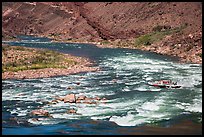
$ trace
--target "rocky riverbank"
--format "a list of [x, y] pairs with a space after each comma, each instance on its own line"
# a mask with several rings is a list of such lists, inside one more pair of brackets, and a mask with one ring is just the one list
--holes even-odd
[[[191, 63], [202, 64], [202, 47], [199, 45], [202, 45], [202, 41], [201, 43], [202, 37], [202, 32], [198, 33], [191, 34], [182, 37], [184, 38], [178, 38], [177, 40], [176, 36], [166, 36], [163, 40], [153, 43], [150, 45], [135, 46], [135, 39], [122, 40], [108, 41], [104, 42], [104, 43], [100, 41], [96, 42], [82, 41], [80, 42], [85, 43], [93, 44], [100, 48], [120, 48], [137, 49], [153, 52], [164, 55], [168, 55], [178, 57], [180, 63]], [[79, 42], [72, 41], [56, 40], [55, 39], [55, 43], [56, 41], [60, 42], [64, 42], [79, 43]]]
[[[47, 61], [47, 64], [43, 63], [39, 63], [39, 59], [36, 65], [36, 63], [35, 59], [41, 57], [40, 60], [41, 58], [44, 63], [44, 61], [49, 59], [47, 54], [44, 59], [43, 56], [39, 53], [39, 49], [27, 48], [23, 47], [15, 47], [15, 49], [12, 45], [12, 48], [6, 50], [6, 52], [4, 48], [2, 52], [3, 53], [2, 60], [2, 69], [3, 67], [2, 79], [25, 79], [40, 78], [58, 76], [66, 75], [84, 72], [95, 71], [99, 70], [99, 68], [97, 67], [92, 67], [93, 63], [89, 60], [85, 58], [77, 57], [66, 54], [61, 54], [61, 53], [58, 55], [56, 52], [57, 56], [54, 58], [59, 58], [60, 55], [62, 61], [59, 61], [55, 59], [52, 60], [53, 62]], [[45, 53], [40, 50], [43, 54], [47, 53], [48, 54], [49, 52], [47, 49]], [[55, 57], [53, 56], [55, 55], [51, 54], [50, 58]], [[36, 52], [37, 54], [38, 52], [39, 56], [37, 56]], [[54, 61], [55, 64], [53, 64]]]
[[62, 76], [72, 74], [80, 73], [85, 72], [96, 71], [100, 69], [93, 67], [89, 67], [81, 65], [76, 65], [76, 66], [65, 69], [51, 68], [40, 69], [34, 70], [26, 70], [15, 72], [6, 72], [2, 73], [2, 79], [26, 79], [43, 78], [47, 77]]

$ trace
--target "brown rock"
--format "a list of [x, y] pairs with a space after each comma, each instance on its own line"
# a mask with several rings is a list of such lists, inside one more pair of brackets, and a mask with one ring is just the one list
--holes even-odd
[[77, 85], [80, 85], [80, 82], [76, 82]]
[[51, 103], [52, 104], [60, 103], [58, 102], [61, 100], [54, 99], [56, 100], [52, 100]]
[[96, 104], [96, 101], [94, 101], [94, 98], [85, 98], [85, 101], [84, 99], [83, 103], [88, 104]]
[[39, 109], [37, 110], [35, 110], [31, 111], [31, 115], [45, 116], [50, 116], [49, 112], [45, 110]]
[[81, 103], [81, 100], [78, 100], [77, 98], [76, 103]]
[[76, 113], [76, 110], [75, 109], [71, 109], [66, 112], [68, 113], [73, 113], [71, 114]]
[[67, 89], [73, 89], [73, 87], [67, 87]]
[[64, 99], [64, 103], [68, 102], [71, 103], [76, 103], [76, 98], [75, 94], [69, 94], [65, 96]]
[[78, 96], [77, 100], [85, 100], [86, 97], [87, 99], [87, 97], [83, 95], [79, 95], [81, 96]]
[[105, 97], [100, 100], [104, 103], [106, 103], [106, 99], [107, 100]]
[[103, 100], [108, 100], [105, 98], [105, 97], [101, 99]]
[[117, 82], [117, 79], [113, 79], [112, 82], [115, 83]]
[[64, 97], [56, 97], [56, 100], [61, 101], [65, 100], [64, 99]]
[[93, 98], [96, 100], [101, 100], [101, 98], [97, 96]]

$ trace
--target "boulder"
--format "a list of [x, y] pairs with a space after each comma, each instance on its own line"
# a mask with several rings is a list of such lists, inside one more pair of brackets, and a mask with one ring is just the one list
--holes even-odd
[[51, 104], [55, 104], [60, 102], [60, 100], [54, 99], [56, 100], [52, 100], [51, 103]]
[[49, 112], [45, 110], [39, 109], [37, 110], [35, 110], [31, 111], [31, 115], [44, 116], [50, 116]]
[[70, 90], [75, 88], [71, 87], [67, 87], [67, 89], [71, 89]]
[[88, 104], [96, 104], [96, 100], [95, 102], [94, 98], [85, 98], [85, 101], [84, 99], [83, 103]]
[[105, 97], [100, 100], [105, 100], [103, 101], [107, 100]]
[[79, 95], [81, 96], [78, 96], [77, 100], [85, 100], [86, 97], [87, 99], [87, 97], [83, 95]]
[[80, 82], [76, 82], [77, 85], [80, 85]]
[[93, 98], [96, 100], [101, 100], [101, 98], [97, 96]]
[[76, 100], [76, 103], [82, 103], [82, 101], [80, 100]]
[[69, 94], [65, 96], [64, 99], [64, 103], [68, 103], [66, 102], [71, 103], [76, 103], [76, 98], [75, 94]]
[[112, 79], [112, 82], [115, 83], [117, 82], [117, 79]]
[[71, 114], [76, 113], [76, 110], [75, 109], [71, 109], [66, 112], [67, 113], [73, 113]]
[[55, 97], [55, 100], [62, 101], [64, 100], [64, 97]]
[[106, 103], [107, 99], [105, 97], [100, 100], [104, 103]]

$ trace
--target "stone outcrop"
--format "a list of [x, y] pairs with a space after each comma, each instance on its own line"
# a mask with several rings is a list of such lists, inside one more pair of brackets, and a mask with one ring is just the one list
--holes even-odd
[[[84, 95], [78, 95], [71, 93], [72, 94], [68, 94], [62, 97], [58, 97], [60, 96], [55, 97], [55, 99], [50, 102], [45, 103], [49, 105], [54, 104], [56, 104], [63, 101], [65, 103], [74, 103], [91, 104], [97, 104], [101, 102], [101, 103], [105, 103], [107, 99], [103, 97], [103, 98], [98, 97], [98, 96], [91, 98]], [[51, 118], [53, 118], [53, 116], [46, 110], [40, 109], [36, 109], [38, 110], [32, 110], [30, 113], [30, 115], [35, 116], [43, 116]], [[82, 115], [79, 113], [77, 113], [77, 109], [73, 108], [72, 108], [68, 110], [64, 113], [71, 114], [77, 114]], [[36, 118], [34, 118], [34, 120], [39, 120]]]
[[65, 103], [76, 103], [91, 104], [96, 104], [100, 102], [106, 103], [104, 102], [108, 99], [104, 98], [101, 98], [97, 96], [92, 98], [90, 97], [88, 97], [84, 95], [78, 95], [71, 93], [72, 94], [68, 94], [62, 97], [57, 97], [48, 104], [54, 104], [58, 103], [62, 101]]
[[30, 115], [31, 113], [31, 115], [42, 116], [46, 116], [50, 117], [51, 116], [48, 111], [40, 109], [36, 110], [31, 111]]
[[71, 103], [76, 103], [76, 98], [75, 94], [69, 94], [65, 96], [64, 99], [64, 103], [68, 103], [66, 102]]

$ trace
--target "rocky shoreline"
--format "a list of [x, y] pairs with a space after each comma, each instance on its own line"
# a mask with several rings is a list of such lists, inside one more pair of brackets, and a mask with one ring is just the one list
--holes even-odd
[[81, 65], [76, 65], [78, 66], [71, 67], [67, 69], [53, 68], [49, 68], [33, 70], [26, 70], [15, 72], [6, 72], [2, 73], [2, 80], [7, 79], [29, 79], [44, 78], [58, 76], [63, 76], [73, 74], [85, 72], [98, 71], [99, 69], [100, 68], [93, 67], [89, 67]]
[[[70, 64], [68, 67], [64, 68], [55, 68], [49, 67], [51, 68], [33, 69], [24, 70], [14, 71], [8, 71], [2, 72], [2, 80], [7, 79], [31, 79], [42, 78], [58, 76], [62, 76], [79, 73], [86, 72], [98, 71], [100, 69], [97, 67], [93, 67], [93, 62], [86, 58], [79, 57], [68, 55], [70, 54], [63, 54], [65, 58], [65, 59], [69, 59], [76, 63], [74, 64]], [[24, 57], [28, 58], [28, 59], [25, 61], [28, 66], [29, 59], [34, 57], [35, 52], [34, 53], [23, 51], [19, 51], [17, 50], [14, 55], [14, 52], [15, 50], [12, 49], [12, 50], [2, 57], [3, 64], [7, 62], [8, 63], [10, 63], [22, 60]], [[33, 49], [33, 51], [38, 51], [37, 50], [37, 49]], [[29, 50], [32, 48], [24, 48]], [[67, 65], [65, 64], [61, 64], [65, 66]], [[9, 57], [4, 57], [7, 56]]]
[[[135, 47], [132, 41], [134, 40], [129, 40], [128, 42], [127, 40], [126, 46], [119, 46], [113, 42], [111, 42], [108, 44], [103, 44], [100, 42], [91, 42], [85, 41], [81, 43], [90, 44], [92, 44], [98, 47], [99, 48], [121, 48], [132, 49], [136, 49], [153, 52], [158, 54], [167, 55], [175, 57], [178, 57], [180, 63], [189, 63], [202, 64], [202, 46], [200, 49], [197, 45], [190, 50], [189, 51], [185, 51], [189, 47], [187, 47], [183, 49], [180, 47], [185, 46], [186, 46], [186, 44], [181, 42], [179, 43], [177, 42], [176, 44], [166, 45], [164, 47], [164, 41], [158, 42], [149, 46], [145, 46]], [[201, 37], [202, 36], [196, 37], [198, 36], [195, 36], [192, 38], [189, 37], [191, 41], [191, 43], [193, 43], [192, 41], [199, 39], [200, 41]], [[78, 42], [69, 41], [59, 40], [54, 40], [54, 42], [65, 42], [76, 43], [80, 43]], [[202, 33], [198, 34], [201, 35], [201, 34]], [[197, 55], [200, 54], [200, 56]]]
[[[81, 43], [92, 44], [100, 48], [119, 48], [138, 49], [153, 52], [160, 54], [165, 55], [175, 56], [179, 58], [179, 62], [182, 63], [191, 63], [202, 64], [202, 54], [201, 52], [201, 56], [198, 56], [202, 50], [202, 46], [199, 50], [196, 45], [188, 51], [184, 48], [180, 48], [178, 47], [182, 47], [187, 45], [181, 41], [176, 42], [176, 44], [170, 44], [164, 45], [164, 44], [163, 40], [150, 46], [145, 46], [135, 47], [131, 40], [127, 42], [126, 41], [126, 46], [118, 46], [118, 44], [113, 42], [108, 41], [110, 42], [107, 44], [103, 44], [100, 42], [91, 42], [85, 41]], [[49, 77], [60, 76], [79, 73], [82, 72], [98, 71], [100, 69], [96, 67], [91, 67], [91, 63], [90, 61], [85, 59], [81, 59], [76, 57], [78, 64], [65, 69], [59, 68], [50, 68], [31, 70], [27, 70], [15, 72], [6, 72], [2, 73], [2, 79], [27, 79], [40, 78]], [[188, 40], [188, 44], [200, 40], [202, 33], [198, 33], [200, 34], [189, 35], [186, 39]], [[78, 42], [60, 40], [56, 40], [56, 39], [52, 41], [55, 42], [61, 42], [80, 43]], [[173, 43], [175, 42], [171, 42], [171, 38], [169, 43]]]

